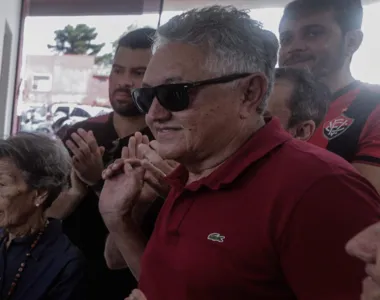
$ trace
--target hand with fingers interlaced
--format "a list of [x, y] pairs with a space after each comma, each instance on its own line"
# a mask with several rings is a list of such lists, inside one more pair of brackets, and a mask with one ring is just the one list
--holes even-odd
[[145, 169], [144, 180], [156, 193], [162, 197], [166, 197], [169, 192], [170, 187], [165, 179], [166, 176], [173, 172], [178, 165], [176, 162], [162, 159], [157, 153], [158, 149], [158, 142], [154, 140], [148, 144], [144, 143], [138, 145], [138, 155], [142, 162], [142, 167]]
[[122, 149], [122, 157], [116, 160], [104, 170], [102, 176], [105, 181], [103, 189], [100, 196], [99, 207], [101, 213], [103, 217], [106, 215], [118, 218], [131, 214], [136, 204], [150, 204], [160, 195], [165, 197], [169, 190], [169, 186], [165, 183], [164, 178], [176, 167], [175, 163], [163, 160], [157, 153], [155, 149], [158, 145], [154, 142], [149, 142], [147, 137], [138, 132], [130, 138], [128, 146]]
[[[139, 160], [135, 159], [127, 159], [124, 154], [122, 158], [118, 159], [103, 172], [103, 176], [105, 182], [99, 198], [99, 210], [103, 217], [110, 220], [110, 221], [130, 216], [136, 201], [138, 201], [142, 192], [143, 185], [144, 171]], [[106, 176], [112, 172], [113, 174], [112, 178]], [[128, 150], [123, 150], [124, 153]]]
[[94, 136], [92, 131], [86, 131], [82, 129], [78, 129], [78, 131], [73, 133], [70, 138], [73, 138], [66, 141], [66, 146], [70, 149], [73, 154], [73, 167], [77, 176], [81, 181], [90, 186], [97, 184], [101, 179], [102, 172], [104, 168], [102, 157], [104, 153], [104, 147], [99, 147], [97, 142]]
[[105, 182], [99, 198], [99, 209], [106, 223], [111, 223], [119, 221], [127, 217], [131, 217], [134, 207], [137, 202], [154, 201], [156, 196], [155, 192], [145, 186], [144, 181], [145, 170], [142, 166], [141, 161], [138, 157], [137, 150], [138, 145], [142, 143], [149, 144], [148, 138], [138, 133], [129, 138], [128, 147], [123, 147], [122, 151], [121, 158], [116, 160], [103, 171], [102, 176]]
[[117, 160], [106, 169], [103, 173], [103, 179], [111, 178], [121, 170], [125, 160], [128, 159], [135, 159], [139, 160], [144, 171], [144, 188], [146, 188], [144, 200], [153, 198], [158, 195], [159, 195], [165, 198], [169, 190], [169, 186], [164, 178], [171, 173], [179, 164], [173, 161], [162, 159], [158, 154], [158, 143], [154, 140], [149, 142], [148, 137], [141, 135], [138, 131], [134, 136], [129, 139], [128, 147], [124, 147], [122, 158]]

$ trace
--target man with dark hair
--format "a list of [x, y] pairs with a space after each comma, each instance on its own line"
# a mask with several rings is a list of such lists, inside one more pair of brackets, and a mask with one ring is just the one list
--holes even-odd
[[[155, 31], [154, 29], [148, 28], [142, 28], [128, 33], [119, 40], [109, 80], [110, 103], [115, 112], [122, 117], [131, 117], [138, 118], [142, 125], [140, 128], [145, 127], [142, 116], [131, 99], [131, 89], [139, 86], [145, 72], [146, 66], [150, 59], [151, 53], [151, 48]], [[130, 70], [125, 67], [132, 63]], [[126, 76], [130, 76], [130, 79], [126, 81]]]
[[[103, 222], [98, 209], [98, 196], [103, 184], [101, 173], [106, 166], [121, 156], [121, 149], [131, 141], [132, 145], [137, 140], [152, 138], [151, 134], [145, 123], [144, 115], [139, 112], [133, 103], [131, 96], [131, 89], [141, 87], [142, 81], [146, 68], [151, 57], [151, 49], [155, 30], [150, 28], [142, 28], [128, 33], [119, 40], [109, 80], [109, 98], [114, 111], [108, 115], [92, 118], [76, 124], [69, 129], [63, 140], [73, 156], [73, 163], [74, 171], [71, 176], [71, 188], [61, 195], [49, 212], [52, 216], [63, 219], [63, 227], [65, 232], [74, 244], [80, 248], [86, 257], [88, 264], [89, 281], [88, 285], [89, 299], [95, 299], [104, 294], [110, 299], [121, 300], [138, 284], [129, 270], [109, 270], [104, 257], [105, 243], [108, 231]], [[141, 227], [147, 238], [151, 233], [161, 202], [156, 201], [149, 211], [142, 206], [141, 215], [137, 217], [142, 220]], [[141, 131], [145, 136], [134, 136], [136, 131]]]
[[327, 111], [328, 101], [330, 95], [328, 88], [323, 84], [319, 82], [308, 72], [303, 70], [288, 68], [277, 68], [275, 72], [275, 81], [274, 88], [268, 102], [267, 110], [270, 114], [279, 118], [282, 125], [293, 137], [306, 141], [310, 139], [313, 134], [324, 118]]
[[120, 38], [117, 45], [116, 52], [118, 51], [120, 47], [123, 47], [133, 49], [133, 50], [138, 49], [150, 49], [152, 46], [152, 40], [155, 34], [155, 30], [151, 28], [147, 27], [145, 27], [129, 32]]
[[279, 62], [281, 66], [310, 70], [315, 76], [328, 86], [332, 94], [327, 114], [322, 124], [316, 131], [310, 142], [338, 154], [349, 162], [380, 191], [380, 95], [369, 88], [369, 86], [354, 79], [350, 71], [350, 64], [353, 56], [362, 43], [363, 35], [361, 30], [363, 15], [363, 8], [360, 0], [295, 0], [286, 6], [279, 28], [281, 46], [279, 56]]

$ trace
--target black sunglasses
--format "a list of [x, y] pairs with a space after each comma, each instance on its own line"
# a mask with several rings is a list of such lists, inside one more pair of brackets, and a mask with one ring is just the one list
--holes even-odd
[[166, 84], [153, 87], [136, 88], [132, 90], [132, 98], [135, 104], [140, 111], [145, 114], [148, 112], [153, 102], [154, 98], [156, 98], [162, 107], [171, 112], [178, 112], [187, 109], [190, 103], [189, 92], [190, 89], [208, 85], [227, 83], [250, 75], [253, 73], [240, 73], [238, 74], [233, 74], [211, 79], [189, 83]]

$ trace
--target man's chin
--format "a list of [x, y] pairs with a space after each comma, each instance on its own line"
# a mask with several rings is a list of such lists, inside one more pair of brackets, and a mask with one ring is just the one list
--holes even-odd
[[313, 65], [312, 63], [308, 62], [299, 62], [301, 63], [297, 63], [289, 65], [285, 65], [284, 67], [297, 69], [301, 69], [309, 71], [312, 71], [314, 66]]
[[120, 113], [121, 112], [115, 112], [122, 116], [125, 117], [133, 117], [142, 116], [143, 114], [141, 112], [137, 110], [138, 111], [124, 111]]
[[176, 160], [180, 158], [181, 154], [179, 150], [179, 149], [171, 144], [161, 143], [158, 142], [157, 149], [157, 153], [162, 159], [169, 160], [178, 161]]
[[143, 114], [135, 107], [123, 108], [117, 107], [113, 107], [115, 113], [116, 113], [124, 117], [131, 117], [140, 116]]

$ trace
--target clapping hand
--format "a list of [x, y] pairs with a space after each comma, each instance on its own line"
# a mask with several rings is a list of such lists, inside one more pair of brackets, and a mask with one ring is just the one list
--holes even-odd
[[95, 138], [91, 130], [87, 132], [83, 129], [79, 129], [71, 135], [72, 140], [66, 140], [66, 146], [70, 149], [73, 154], [73, 166], [77, 175], [81, 181], [88, 185], [94, 185], [101, 179], [101, 175], [104, 167], [102, 158], [104, 151], [104, 147], [99, 147]]

